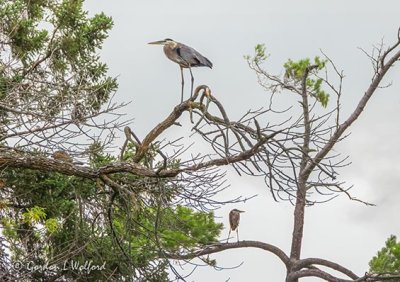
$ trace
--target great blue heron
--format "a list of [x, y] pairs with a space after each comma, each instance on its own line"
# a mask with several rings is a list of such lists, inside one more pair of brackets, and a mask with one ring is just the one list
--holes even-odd
[[230, 230], [228, 235], [227, 242], [228, 242], [231, 231], [235, 231], [236, 229], [237, 237], [237, 241], [239, 241], [238, 228], [239, 223], [240, 219], [240, 213], [241, 213], [245, 212], [237, 209], [234, 209], [230, 211], [229, 216]]
[[190, 72], [191, 78], [191, 96], [193, 93], [193, 87], [194, 79], [191, 68], [194, 67], [207, 67], [212, 68], [213, 65], [210, 60], [203, 56], [196, 50], [188, 46], [168, 38], [167, 39], [148, 43], [149, 44], [164, 45], [163, 49], [166, 56], [171, 60], [179, 64], [181, 72], [181, 86], [182, 84], [181, 93], [181, 102], [183, 102], [184, 79], [183, 72], [183, 68], [188, 68]]

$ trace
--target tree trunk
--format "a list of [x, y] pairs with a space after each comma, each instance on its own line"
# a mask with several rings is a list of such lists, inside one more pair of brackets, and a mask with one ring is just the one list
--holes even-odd
[[[290, 257], [291, 265], [296, 261], [300, 259], [302, 244], [303, 232], [305, 212], [305, 206], [306, 202], [305, 197], [306, 193], [304, 192], [306, 191], [304, 182], [298, 184], [299, 185], [296, 196], [297, 196], [295, 208], [294, 213], [294, 220], [292, 238], [291, 250]], [[288, 271], [287, 276], [292, 272], [291, 266]], [[297, 282], [298, 280], [297, 278], [296, 280], [288, 281], [286, 282]]]

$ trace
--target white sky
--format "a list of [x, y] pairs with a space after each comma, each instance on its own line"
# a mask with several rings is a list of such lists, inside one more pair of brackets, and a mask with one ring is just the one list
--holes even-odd
[[[258, 0], [241, 1], [233, 0], [173, 0], [121, 1], [88, 0], [86, 6], [92, 13], [102, 11], [113, 17], [115, 25], [101, 53], [102, 57], [109, 65], [111, 74], [119, 76], [119, 88], [117, 99], [121, 101], [134, 101], [126, 109], [128, 116], [136, 119], [131, 127], [141, 137], [169, 113], [180, 100], [180, 80], [179, 67], [165, 58], [161, 46], [151, 46], [146, 43], [169, 37], [193, 47], [212, 61], [214, 69], [199, 68], [194, 70], [195, 84], [208, 84], [233, 118], [251, 108], [255, 109], [267, 102], [267, 94], [257, 83], [256, 76], [248, 67], [242, 55], [251, 54], [256, 43], [265, 43], [271, 56], [268, 69], [277, 73], [288, 58], [296, 59], [318, 55], [320, 48], [333, 59], [346, 76], [343, 101], [343, 115], [349, 114], [368, 86], [372, 71], [368, 59], [357, 47], [368, 50], [383, 38], [388, 43], [393, 42], [399, 25], [400, 1], [356, 1], [288, 0], [284, 1]], [[391, 233], [400, 236], [399, 212], [400, 184], [399, 146], [400, 88], [399, 67], [393, 69], [387, 81], [393, 81], [393, 87], [379, 91], [373, 98], [362, 116], [353, 127], [351, 136], [336, 148], [345, 154], [350, 154], [352, 165], [342, 172], [340, 178], [355, 186], [351, 191], [354, 196], [376, 203], [377, 207], [367, 207], [347, 199], [344, 195], [328, 203], [306, 209], [303, 257], [320, 257], [333, 260], [362, 275], [368, 268], [368, 262]], [[228, 179], [232, 186], [220, 197], [260, 195], [251, 201], [234, 206], [247, 211], [243, 215], [240, 227], [240, 238], [246, 240], [258, 240], [276, 245], [284, 250], [289, 251], [291, 240], [293, 207], [286, 203], [275, 203], [261, 180], [229, 173]], [[224, 252], [214, 256], [221, 267], [232, 267], [243, 262], [241, 267], [231, 270], [218, 271], [205, 267], [197, 270], [187, 281], [284, 281], [285, 270], [283, 264], [271, 254], [257, 249], [237, 249]], [[226, 215], [233, 206], [227, 206], [215, 212], [221, 221], [227, 223]], [[304, 279], [301, 281], [320, 281], [317, 279]], [[228, 229], [223, 231], [223, 237], [227, 236]]]

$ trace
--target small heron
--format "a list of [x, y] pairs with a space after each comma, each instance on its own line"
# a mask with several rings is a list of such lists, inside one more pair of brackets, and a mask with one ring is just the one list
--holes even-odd
[[183, 68], [188, 68], [190, 72], [191, 78], [191, 96], [193, 93], [193, 87], [194, 79], [191, 68], [194, 67], [207, 67], [212, 68], [213, 65], [210, 60], [203, 56], [196, 50], [184, 44], [175, 41], [171, 39], [167, 38], [168, 39], [148, 43], [148, 44], [163, 45], [163, 49], [166, 56], [175, 63], [179, 64], [181, 72], [181, 86], [182, 84], [181, 93], [181, 102], [183, 102], [184, 79], [183, 72]]
[[229, 216], [230, 230], [228, 235], [227, 242], [228, 242], [231, 231], [235, 231], [236, 229], [237, 237], [237, 241], [239, 241], [238, 228], [239, 223], [240, 219], [240, 213], [241, 213], [245, 212], [237, 209], [234, 209], [230, 211]]

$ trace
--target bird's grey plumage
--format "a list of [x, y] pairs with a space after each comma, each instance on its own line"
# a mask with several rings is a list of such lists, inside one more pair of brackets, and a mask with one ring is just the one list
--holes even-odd
[[235, 231], [236, 229], [237, 237], [237, 241], [239, 241], [238, 226], [239, 226], [240, 218], [240, 213], [241, 213], [245, 212], [237, 209], [234, 209], [230, 211], [229, 216], [230, 230], [228, 235], [227, 242], [228, 242], [231, 231]]
[[[192, 48], [181, 43], [180, 44], [179, 42], [177, 47], [173, 49], [173, 52], [176, 52], [177, 57], [179, 61], [179, 65], [185, 68], [194, 67], [199, 67], [203, 66], [211, 68], [213, 66], [210, 60], [200, 54], [199, 52]], [[164, 51], [167, 56], [168, 57], [172, 60], [168, 55], [167, 45], [164, 46]]]
[[212, 68], [213, 65], [210, 60], [205, 57], [193, 48], [179, 42], [177, 42], [171, 39], [167, 38], [167, 39], [159, 41], [152, 42], [148, 43], [151, 44], [164, 45], [163, 49], [166, 56], [171, 60], [179, 65], [181, 69], [181, 79], [182, 83], [181, 96], [181, 102], [183, 102], [183, 91], [184, 85], [183, 68], [189, 68], [190, 73], [191, 77], [191, 97], [193, 93], [193, 88], [194, 78], [191, 69], [193, 67], [207, 67]]

